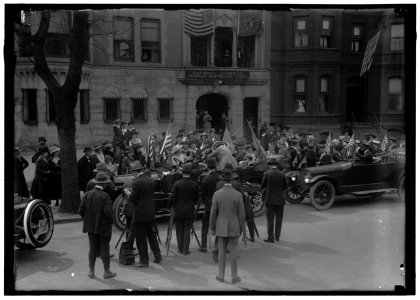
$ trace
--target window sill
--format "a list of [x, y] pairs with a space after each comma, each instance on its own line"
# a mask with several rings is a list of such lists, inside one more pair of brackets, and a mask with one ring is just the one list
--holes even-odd
[[158, 123], [166, 123], [171, 122], [174, 120], [172, 119], [158, 119]]
[[147, 119], [132, 119], [132, 121], [134, 124], [143, 123], [147, 123]]
[[54, 125], [56, 125], [56, 122], [54, 121], [47, 121], [47, 123], [49, 126]]
[[24, 121], [24, 124], [27, 125], [34, 126], [38, 125], [38, 121]]

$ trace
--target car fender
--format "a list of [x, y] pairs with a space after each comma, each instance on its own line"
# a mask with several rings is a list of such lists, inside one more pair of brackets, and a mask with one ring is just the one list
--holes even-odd
[[332, 177], [328, 175], [317, 175], [313, 177], [311, 177], [309, 185], [312, 187], [315, 183], [321, 180], [327, 180], [331, 182], [336, 190], [337, 193], [339, 191], [339, 187], [335, 179]]

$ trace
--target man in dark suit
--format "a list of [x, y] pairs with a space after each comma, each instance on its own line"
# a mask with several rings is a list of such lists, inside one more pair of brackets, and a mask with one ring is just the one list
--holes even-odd
[[89, 271], [88, 275], [91, 279], [95, 277], [94, 270], [97, 253], [99, 252], [103, 262], [104, 268], [104, 273], [103, 278], [107, 279], [115, 277], [116, 273], [110, 271], [110, 242], [112, 235], [112, 226], [113, 222], [112, 209], [112, 203], [108, 194], [103, 191], [104, 186], [110, 182], [109, 176], [102, 172], [98, 172], [94, 180], [95, 188], [87, 192], [82, 199], [79, 209], [79, 213], [83, 219], [83, 232], [88, 233], [89, 239]]
[[190, 233], [191, 231], [194, 213], [194, 203], [195, 205], [199, 195], [199, 188], [197, 183], [190, 178], [192, 167], [192, 163], [188, 163], [183, 166], [182, 170], [183, 178], [175, 182], [173, 186], [171, 202], [174, 207], [174, 220], [176, 228], [176, 233], [179, 253], [186, 255], [190, 254], [189, 248], [190, 242]]
[[83, 153], [84, 151], [84, 156], [78, 160], [78, 166], [79, 189], [82, 193], [83, 194], [86, 190], [88, 181], [96, 176], [95, 175], [93, 171], [96, 167], [91, 159], [92, 151], [91, 147], [85, 147]]
[[36, 166], [34, 179], [32, 183], [30, 192], [34, 199], [42, 199], [46, 201], [49, 206], [51, 203], [50, 197], [48, 191], [48, 187], [46, 183], [47, 181], [47, 177], [50, 172], [48, 165], [47, 157], [49, 156], [48, 147], [43, 145], [39, 150], [40, 155], [36, 162]]
[[31, 159], [32, 161], [32, 163], [36, 163], [36, 162], [41, 154], [41, 153], [40, 149], [44, 147], [44, 146], [48, 146], [46, 144], [47, 141], [45, 137], [39, 137], [38, 144], [39, 142], [38, 152], [37, 152], [33, 155]]
[[216, 170], [216, 166], [217, 166], [215, 158], [212, 157], [207, 159], [207, 165], [209, 172], [207, 176], [202, 180], [201, 187], [201, 197], [205, 205], [205, 212], [202, 220], [201, 243], [201, 248], [198, 250], [201, 252], [207, 252], [207, 238], [209, 226], [210, 214], [212, 203], [213, 194], [216, 190], [216, 185], [219, 180], [219, 175]]
[[161, 263], [162, 258], [157, 238], [157, 234], [154, 228], [155, 220], [155, 209], [153, 196], [154, 194], [154, 180], [146, 175], [146, 170], [141, 170], [137, 178], [133, 183], [132, 188], [131, 195], [128, 201], [131, 201], [133, 208], [133, 217], [132, 224], [134, 224], [136, 244], [140, 257], [140, 262], [134, 266], [143, 268], [149, 266], [148, 245], [148, 241], [154, 255], [154, 263]]
[[[264, 194], [264, 199], [266, 207], [267, 223], [267, 228], [268, 238], [264, 240], [265, 242], [274, 243], [274, 239], [273, 230], [275, 231], [275, 238], [278, 242], [280, 238], [282, 224], [284, 207], [285, 203], [285, 198], [284, 194], [287, 187], [286, 179], [284, 173], [278, 169], [279, 165], [276, 159], [272, 158], [267, 162], [272, 169], [265, 171], [262, 179], [261, 188], [266, 190]], [[274, 227], [274, 218], [275, 220], [275, 230]]]
[[231, 265], [232, 283], [240, 282], [241, 280], [237, 273], [238, 245], [238, 241], [241, 234], [245, 232], [245, 213], [243, 201], [241, 193], [235, 190], [230, 183], [232, 179], [232, 172], [229, 170], [224, 170], [222, 178], [225, 182], [224, 186], [219, 190], [214, 193], [210, 219], [210, 232], [218, 238], [218, 244], [219, 252], [218, 257], [219, 269], [219, 273], [216, 277], [217, 281], [224, 282], [225, 267], [226, 261], [226, 255], [228, 244], [230, 249]]

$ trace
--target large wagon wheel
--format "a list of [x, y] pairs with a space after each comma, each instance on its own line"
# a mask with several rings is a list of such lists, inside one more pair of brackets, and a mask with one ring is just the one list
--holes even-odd
[[309, 196], [312, 204], [316, 209], [321, 210], [326, 210], [330, 208], [333, 204], [336, 198], [335, 193], [335, 187], [330, 181], [326, 180], [320, 180], [313, 185], [310, 190]]
[[123, 230], [126, 226], [126, 218], [123, 212], [124, 206], [126, 202], [126, 199], [120, 194], [115, 200], [113, 204], [113, 218], [115, 226], [121, 230]]

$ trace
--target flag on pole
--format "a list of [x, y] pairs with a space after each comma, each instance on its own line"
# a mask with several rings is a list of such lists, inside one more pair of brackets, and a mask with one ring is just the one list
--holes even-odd
[[326, 154], [330, 155], [331, 145], [331, 133], [329, 133], [329, 135], [327, 139], [325, 147], [326, 153]]
[[172, 144], [171, 141], [170, 124], [167, 129], [165, 137], [160, 150], [160, 154], [161, 156], [166, 149], [167, 154], [168, 152], [169, 154], [170, 150]]
[[148, 137], [148, 146], [147, 153], [149, 160], [152, 160], [154, 156], [154, 141], [155, 143], [153, 136], [155, 134], [151, 133], [150, 133]]
[[235, 151], [235, 144], [234, 146], [233, 141], [229, 130], [228, 129], [227, 125], [226, 125], [224, 133], [222, 140], [223, 141], [228, 143], [229, 144], [229, 148], [232, 153], [236, 152]]
[[262, 29], [262, 11], [260, 10], [241, 10], [239, 11], [238, 30], [238, 35], [241, 36], [248, 36], [257, 35], [261, 33]]
[[388, 146], [388, 142], [387, 133], [385, 129], [385, 133], [384, 138], [382, 142], [381, 148], [385, 153], [387, 150]]
[[355, 144], [354, 133], [353, 133], [348, 143], [347, 148], [347, 156], [351, 156], [350, 155], [352, 151], [352, 147], [353, 148]]
[[260, 143], [253, 130], [251, 126], [251, 125], [247, 119], [247, 122], [250, 128], [252, 135], [253, 142], [254, 146], [259, 154], [263, 154], [265, 158], [267, 156], [266, 152]]
[[214, 9], [209, 9], [201, 10], [192, 9], [184, 11], [184, 32], [190, 35], [195, 36], [204, 36], [209, 35], [214, 33]]
[[370, 68], [373, 61], [373, 56], [381, 34], [381, 31], [378, 31], [374, 37], [368, 41], [365, 52], [364, 56], [360, 73], [360, 77], [362, 77], [365, 72], [369, 71]]

